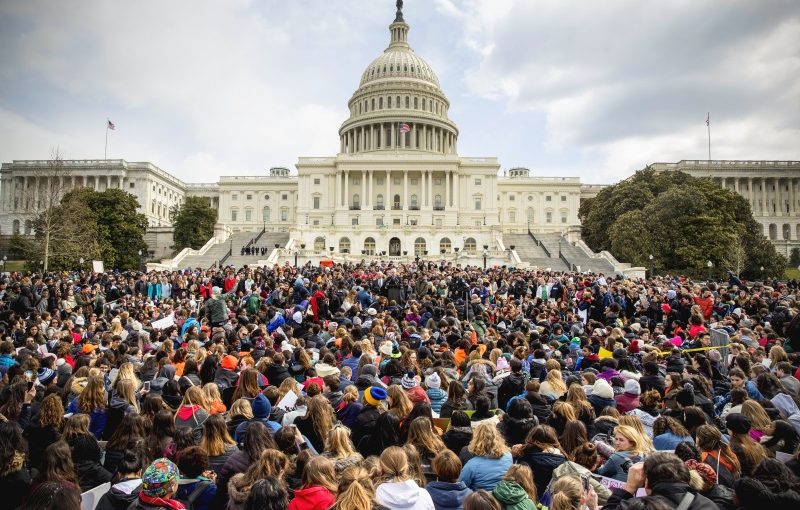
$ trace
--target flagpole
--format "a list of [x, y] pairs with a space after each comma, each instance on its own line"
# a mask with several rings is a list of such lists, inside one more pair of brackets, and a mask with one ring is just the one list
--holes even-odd
[[708, 140], [708, 157], [709, 163], [710, 165], [711, 157], [711, 146], [710, 125], [710, 112], [708, 112], [707, 117]]
[[107, 160], [107, 148], [108, 134], [109, 128], [108, 124], [108, 120], [107, 120], [105, 136], [105, 141], [104, 156], [104, 160]]

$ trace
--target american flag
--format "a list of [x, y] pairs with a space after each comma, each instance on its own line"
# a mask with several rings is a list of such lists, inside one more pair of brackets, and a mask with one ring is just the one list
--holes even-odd
[[115, 124], [113, 123], [109, 120], [107, 120], [107, 128], [113, 130], [115, 130]]
[[411, 131], [411, 129], [407, 123], [402, 123], [400, 129], [400, 133], [406, 133]]
[[710, 112], [707, 116], [706, 123], [706, 125], [710, 127]]

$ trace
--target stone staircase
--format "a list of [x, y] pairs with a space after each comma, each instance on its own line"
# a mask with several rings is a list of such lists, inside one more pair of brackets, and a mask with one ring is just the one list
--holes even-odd
[[528, 234], [512, 234], [503, 236], [503, 241], [506, 247], [515, 246], [515, 250], [521, 261], [526, 262], [535, 267], [543, 269], [550, 268], [554, 271], [562, 271], [577, 270], [608, 274], [614, 274], [615, 270], [613, 265], [606, 259], [587, 252], [583, 247], [572, 243], [559, 233], [537, 233], [532, 236]]
[[238, 250], [258, 234], [251, 232], [238, 232], [233, 234], [226, 240], [210, 247], [207, 252], [201, 255], [189, 255], [179, 262], [179, 266], [183, 268], [189, 267], [192, 268], [209, 268], [217, 262], [222, 260], [231, 248], [232, 245], [234, 253], [238, 255]]
[[[241, 267], [245, 265], [254, 265], [260, 260], [266, 260], [270, 255], [274, 249], [275, 244], [278, 244], [280, 248], [284, 248], [290, 239], [289, 233], [273, 232], [264, 232], [259, 238], [257, 234], [249, 233], [251, 236], [238, 246], [235, 241], [234, 244], [232, 256], [225, 261], [225, 265], [232, 265], [236, 267]], [[266, 247], [263, 256], [261, 253], [250, 255], [241, 255], [241, 247], [247, 245], [250, 239], [255, 239], [254, 247]]]

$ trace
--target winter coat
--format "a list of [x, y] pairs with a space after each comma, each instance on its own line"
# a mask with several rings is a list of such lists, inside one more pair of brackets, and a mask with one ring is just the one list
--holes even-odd
[[547, 453], [534, 447], [528, 447], [526, 451], [515, 462], [521, 464], [526, 464], [533, 470], [535, 484], [537, 489], [537, 494], [543, 494], [551, 480], [553, 472], [557, 467], [566, 461], [564, 456], [552, 453]]
[[75, 464], [75, 469], [78, 476], [81, 492], [85, 492], [112, 480], [112, 474], [105, 469], [99, 462], [93, 461], [80, 461]]
[[209, 456], [209, 466], [218, 476], [221, 472], [223, 467], [227, 461], [238, 449], [235, 445], [228, 445], [225, 449], [221, 455], [215, 456]]
[[197, 490], [199, 493], [200, 489], [199, 483], [203, 483], [204, 488], [199, 494], [194, 497], [192, 504], [193, 510], [208, 510], [215, 496], [217, 490], [217, 486], [208, 480], [204, 479], [200, 480], [196, 479], [180, 479], [178, 486], [178, 490], [172, 499], [180, 500], [187, 508], [189, 499]]
[[616, 406], [618, 410], [621, 414], [625, 414], [639, 407], [639, 395], [628, 393], [624, 393], [615, 397]]
[[445, 400], [441, 407], [440, 414], [440, 418], [450, 418], [453, 412], [453, 411], [460, 410], [464, 411], [467, 410], [472, 410], [473, 406], [469, 400], [465, 400], [459, 404], [455, 404], [454, 402], [449, 400]]
[[363, 408], [356, 418], [352, 429], [351, 436], [353, 443], [358, 449], [360, 453], [366, 457], [361, 445], [359, 444], [364, 437], [375, 433], [375, 428], [376, 422], [380, 415], [378, 409], [373, 406], [364, 406]]
[[436, 414], [440, 413], [443, 405], [447, 398], [447, 394], [439, 388], [429, 388], [426, 392], [427, 396], [430, 401], [431, 408]]
[[134, 502], [138, 500], [138, 495], [141, 490], [141, 479], [129, 479], [123, 480], [111, 486], [108, 492], [103, 495], [98, 502], [94, 510], [127, 510]]
[[629, 460], [635, 463], [634, 457], [641, 459], [641, 456], [635, 456], [632, 452], [626, 451], [619, 451], [612, 454], [609, 458], [597, 471], [599, 475], [625, 482], [627, 479], [627, 472], [623, 469], [623, 465]]
[[379, 504], [384, 506], [390, 510], [435, 510], [431, 496], [426, 490], [421, 488], [412, 480], [406, 480], [401, 482], [386, 482], [377, 486], [375, 493], [375, 499]]
[[251, 464], [251, 460], [248, 454], [243, 451], [235, 451], [227, 460], [219, 473], [215, 482], [216, 486], [216, 491], [215, 496], [210, 506], [212, 509], [219, 510], [224, 509], [228, 498], [228, 484], [232, 477], [240, 473], [244, 473]]
[[303, 416], [295, 419], [294, 424], [302, 435], [307, 438], [317, 452], [323, 452], [325, 446], [324, 441], [319, 432], [315, 427], [312, 420], [309, 416]]
[[665, 392], [665, 378], [660, 375], [644, 375], [639, 378], [639, 382], [641, 390], [641, 394], [643, 394], [647, 391], [655, 389], [660, 393], [663, 399]]
[[337, 418], [346, 426], [351, 429], [358, 415], [363, 408], [362, 404], [358, 402], [352, 402], [342, 406], [336, 411]]
[[31, 481], [31, 476], [25, 461], [25, 455], [21, 452], [16, 452], [10, 460], [7, 466], [0, 470], [0, 492], [3, 498], [3, 506], [8, 505], [7, 508], [16, 508], [22, 504], [27, 498], [30, 491]]
[[[90, 432], [99, 440], [101, 439], [104, 431], [107, 419], [107, 410], [103, 408], [99, 408], [91, 411], [89, 414], [90, 421], [89, 428]], [[75, 414], [83, 412], [80, 410], [78, 398], [76, 398], [67, 406], [67, 412]]]
[[688, 442], [694, 444], [694, 439], [690, 436], [679, 436], [669, 431], [664, 433], [653, 438], [653, 444], [656, 450], [674, 450], [677, 445], [682, 442]]
[[451, 427], [443, 434], [442, 439], [446, 447], [457, 455], [470, 443], [473, 435], [472, 427]]
[[491, 458], [483, 456], [477, 456], [473, 457], [466, 462], [463, 467], [460, 476], [460, 480], [464, 482], [466, 486], [473, 490], [493, 490], [497, 484], [502, 479], [506, 472], [513, 462], [510, 453], [506, 453], [499, 458]]
[[48, 446], [59, 440], [61, 436], [59, 432], [55, 427], [49, 426], [43, 428], [37, 425], [28, 427], [25, 432], [25, 436], [27, 440], [29, 449], [29, 459], [31, 467], [36, 469], [40, 468], [43, 453]]
[[[655, 484], [651, 489], [651, 496], [661, 496], [667, 499], [672, 507], [675, 508], [679, 505], [682, 499], [687, 492], [694, 492], [685, 482], [660, 482]], [[614, 489], [611, 496], [602, 510], [624, 510], [632, 503], [634, 496], [623, 489]], [[717, 505], [702, 495], [697, 494], [689, 506], [687, 510], [718, 510]]]
[[512, 481], [502, 480], [497, 485], [492, 492], [492, 496], [499, 502], [503, 510], [537, 510], [536, 506], [522, 487], [516, 482]]
[[764, 482], [750, 478], [743, 478], [736, 481], [735, 486], [736, 495], [740, 503], [740, 507], [746, 510], [758, 510], [762, 509], [779, 510], [791, 510], [800, 508], [800, 494], [796, 491], [777, 486], [777, 483], [770, 483]]
[[434, 481], [427, 484], [425, 488], [430, 495], [436, 510], [462, 510], [464, 501], [472, 492], [463, 482], [450, 483], [448, 482]]
[[205, 410], [196, 405], [183, 405], [178, 411], [175, 418], [175, 429], [186, 427], [192, 429], [196, 440], [199, 443], [201, 439], [203, 423], [208, 419], [209, 415]]
[[503, 379], [499, 386], [497, 399], [499, 408], [506, 411], [508, 402], [512, 397], [526, 393], [525, 392], [525, 388], [527, 380], [523, 373], [515, 373], [513, 372]]
[[273, 363], [267, 367], [266, 376], [269, 381], [271, 385], [280, 386], [283, 381], [291, 377], [287, 367], [283, 365], [277, 365]]
[[321, 486], [312, 486], [294, 491], [294, 497], [288, 506], [288, 510], [328, 510], [335, 503], [336, 497], [327, 489]]
[[503, 436], [508, 446], [512, 446], [518, 444], [523, 444], [527, 436], [531, 429], [538, 425], [538, 421], [535, 417], [531, 418], [519, 419], [512, 418], [508, 415], [504, 415], [503, 418], [497, 426], [498, 429]]
[[648, 437], [652, 438], [653, 432], [653, 425], [655, 420], [659, 415], [656, 411], [652, 411], [654, 414], [647, 410], [640, 408], [638, 408], [626, 413], [631, 416], [635, 416], [639, 419], [647, 433]]
[[612, 407], [616, 408], [618, 403], [612, 398], [603, 398], [593, 394], [587, 397], [588, 401], [592, 404], [593, 407], [597, 416], [601, 416], [602, 410], [606, 407]]
[[245, 489], [245, 484], [244, 473], [239, 473], [231, 478], [228, 483], [228, 501], [226, 506], [226, 510], [243, 510], [250, 491]]

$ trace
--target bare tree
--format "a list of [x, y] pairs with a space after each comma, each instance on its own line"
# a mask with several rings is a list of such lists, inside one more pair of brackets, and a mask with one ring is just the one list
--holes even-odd
[[727, 253], [722, 262], [738, 277], [740, 276], [747, 266], [747, 256], [744, 244], [744, 237], [740, 232], [729, 246]]

